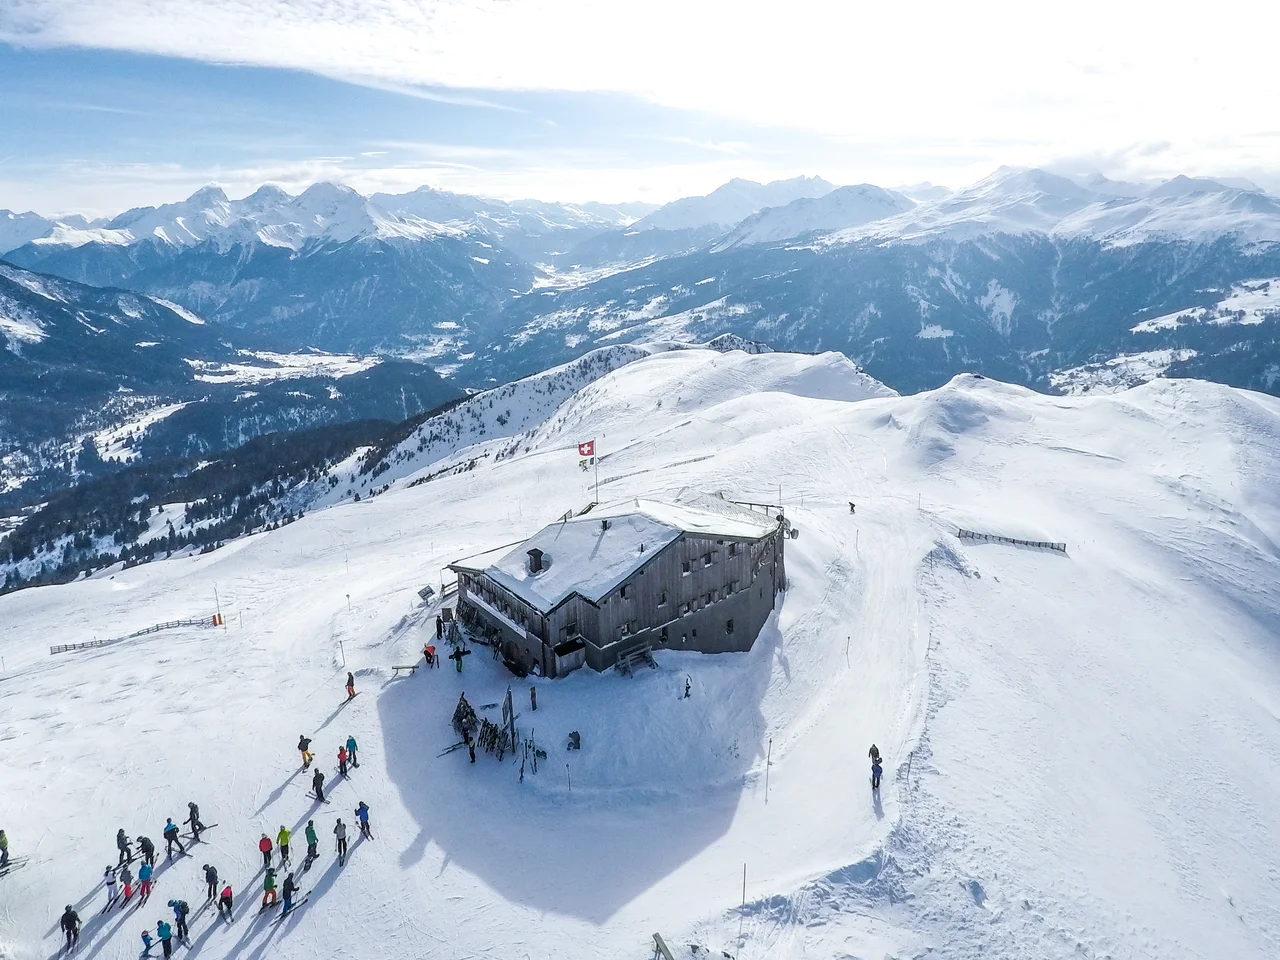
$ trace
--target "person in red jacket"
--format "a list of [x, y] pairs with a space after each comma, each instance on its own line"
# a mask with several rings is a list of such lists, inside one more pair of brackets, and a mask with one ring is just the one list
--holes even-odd
[[342, 777], [347, 777], [347, 763], [348, 755], [345, 745], [340, 745], [338, 752], [338, 756], [339, 772]]
[[271, 863], [272, 843], [268, 835], [264, 833], [261, 838], [259, 844], [259, 849], [263, 856], [264, 860], [264, 867], [270, 867]]

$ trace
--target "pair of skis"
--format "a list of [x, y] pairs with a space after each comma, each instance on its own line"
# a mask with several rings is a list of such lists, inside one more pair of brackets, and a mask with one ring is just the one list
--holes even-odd
[[30, 859], [29, 857], [11, 857], [0, 871], [0, 879], [9, 873], [26, 865]]

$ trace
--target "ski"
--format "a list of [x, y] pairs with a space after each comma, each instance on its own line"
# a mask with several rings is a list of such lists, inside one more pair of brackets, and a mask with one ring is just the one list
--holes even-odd
[[120, 898], [120, 894], [118, 894], [109, 900], [99, 913], [101, 915], [110, 911]]
[[316, 796], [313, 792], [308, 792], [306, 795], [311, 798], [318, 801], [327, 804], [331, 801], [325, 798], [320, 798]]
[[310, 891], [300, 900], [291, 904], [290, 910], [272, 921], [272, 924], [279, 923], [294, 913], [308, 900]]
[[437, 758], [442, 757], [466, 746], [466, 741], [461, 741], [443, 750], [437, 756]]

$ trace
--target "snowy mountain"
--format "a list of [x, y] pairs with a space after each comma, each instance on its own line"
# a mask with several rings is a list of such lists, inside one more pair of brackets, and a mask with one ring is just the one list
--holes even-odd
[[717, 245], [716, 250], [722, 250], [745, 244], [765, 243], [791, 239], [817, 232], [828, 232], [884, 219], [914, 208], [916, 204], [907, 196], [868, 184], [837, 188], [818, 198], [802, 198], [778, 207], [769, 207], [745, 219]]
[[667, 204], [637, 221], [633, 230], [688, 230], [709, 227], [728, 229], [765, 207], [782, 206], [801, 198], [817, 198], [830, 193], [836, 186], [818, 177], [801, 177], [762, 184], [742, 179], [733, 179], [705, 196], [683, 198]]
[[[0, 597], [5, 685], [0, 724], [31, 762], [9, 763], [0, 808], [13, 857], [32, 857], [6, 878], [0, 938], [15, 957], [54, 955], [63, 904], [74, 903], [84, 921], [79, 950], [102, 960], [131, 960], [170, 898], [200, 906], [205, 862], [237, 893], [233, 923], [204, 908], [192, 917], [189, 952], [206, 960], [316, 957], [338, 945], [355, 960], [418, 952], [483, 957], [650, 957], [656, 930], [677, 955], [752, 957], [1160, 958], [1270, 960], [1280, 925], [1278, 669], [1274, 640], [1280, 600], [1280, 500], [1272, 480], [1280, 454], [1280, 404], [1273, 398], [1197, 381], [1158, 381], [1117, 396], [1053, 397], [970, 375], [914, 397], [867, 392], [829, 356], [716, 354], [691, 349], [648, 355], [590, 383], [504, 456], [322, 511], [223, 548]], [[801, 535], [786, 542], [787, 589], [750, 653], [707, 656], [658, 650], [656, 670], [518, 680], [474, 641], [461, 670], [395, 671], [434, 642], [438, 602], [418, 598], [451, 560], [518, 540], [593, 499], [593, 476], [578, 467], [577, 441], [598, 440], [601, 499], [670, 498], [686, 491], [779, 505]], [[190, 800], [212, 827], [188, 856], [160, 862], [153, 905], [100, 912], [116, 829], [156, 839], [167, 816], [180, 821]], [[321, 836], [319, 861], [298, 876], [308, 900], [285, 919], [260, 914], [260, 835], [311, 821]], [[495, 721], [510, 689], [519, 733], [546, 753], [538, 761], [457, 750], [449, 719], [460, 694]], [[341, 866], [328, 837], [361, 800], [371, 807], [372, 840], [354, 840]], [[99, 641], [222, 610], [225, 629], [186, 625], [52, 656], [50, 644]], [[299, 732], [311, 738], [331, 805], [313, 801], [293, 747]], [[340, 779], [331, 758], [349, 734], [359, 741], [361, 766]], [[1063, 551], [959, 537], [960, 530], [1066, 545]], [[886, 759], [883, 787], [869, 790], [866, 751], [873, 741]], [[372, 918], [377, 936], [353, 935], [352, 917]], [[347, 670], [361, 695], [346, 701]]]
[[261, 340], [236, 336], [173, 303], [124, 290], [92, 287], [21, 269], [0, 261], [0, 492], [11, 504], [25, 505], [77, 477], [110, 472], [114, 464], [227, 449], [265, 433], [361, 419], [400, 420], [454, 398], [461, 392], [425, 366], [380, 358], [327, 354], [315, 351], [288, 353], [265, 350]]

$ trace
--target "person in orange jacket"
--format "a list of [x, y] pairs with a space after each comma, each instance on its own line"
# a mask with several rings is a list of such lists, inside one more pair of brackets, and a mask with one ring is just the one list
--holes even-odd
[[263, 856], [264, 862], [264, 867], [269, 868], [271, 864], [272, 842], [267, 834], [263, 833], [258, 845], [259, 849]]

